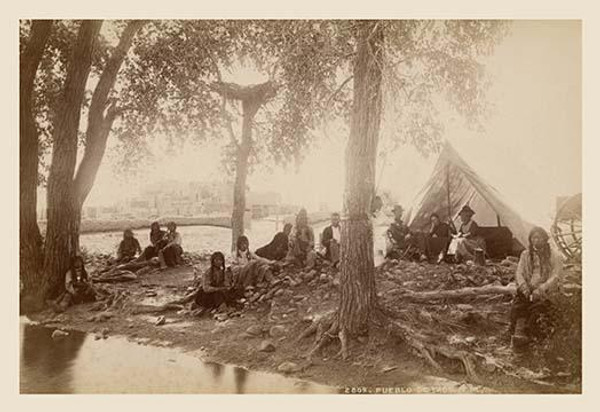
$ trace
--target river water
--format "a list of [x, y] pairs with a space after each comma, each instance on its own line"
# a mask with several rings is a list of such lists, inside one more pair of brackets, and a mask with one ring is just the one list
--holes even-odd
[[[199, 253], [211, 253], [218, 250], [225, 252], [230, 251], [231, 241], [231, 230], [227, 228], [204, 226], [182, 226], [177, 229], [181, 233], [184, 250]], [[86, 251], [92, 253], [115, 254], [119, 243], [122, 239], [122, 232], [108, 232], [100, 233], [82, 234], [79, 242]], [[270, 242], [275, 234], [282, 229], [281, 222], [278, 227], [274, 221], [258, 220], [252, 220], [250, 228], [245, 231], [250, 241], [251, 250], [254, 250]], [[374, 230], [375, 238], [375, 251], [384, 250], [384, 240], [383, 233], [387, 227], [383, 226], [375, 226]], [[148, 237], [149, 233], [148, 229], [133, 230], [143, 249], [149, 243]], [[322, 222], [312, 225], [317, 243], [322, 230], [330, 223]]]
[[296, 393], [300, 394], [339, 393], [336, 388], [291, 379], [275, 374], [252, 372], [240, 367], [204, 362], [194, 356], [173, 349], [140, 345], [121, 338], [112, 337], [106, 340], [95, 340], [93, 336], [81, 332], [71, 331], [68, 336], [56, 340], [52, 338], [52, 329], [21, 322], [20, 329], [21, 352], [20, 367], [20, 392], [25, 394], [42, 393], [71, 394], [132, 394], [173, 393], [190, 394], [213, 393], [229, 394], [256, 393]]

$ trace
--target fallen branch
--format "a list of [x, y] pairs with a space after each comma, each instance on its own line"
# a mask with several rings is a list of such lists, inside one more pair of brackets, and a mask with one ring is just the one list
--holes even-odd
[[498, 285], [488, 285], [480, 287], [471, 287], [449, 290], [442, 290], [419, 292], [415, 292], [406, 290], [400, 297], [402, 299], [407, 301], [418, 302], [429, 301], [439, 299], [456, 299], [470, 297], [475, 297], [489, 295], [514, 295], [516, 292], [516, 286], [512, 283], [506, 286]]

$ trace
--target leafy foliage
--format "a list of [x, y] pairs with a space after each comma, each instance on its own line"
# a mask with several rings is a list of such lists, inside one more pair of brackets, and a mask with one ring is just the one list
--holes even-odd
[[450, 109], [462, 116], [470, 126], [480, 126], [487, 112], [485, 92], [489, 84], [480, 57], [491, 54], [494, 46], [508, 31], [509, 24], [504, 21], [464, 20], [411, 20], [407, 21], [386, 21], [386, 46], [385, 89], [384, 138], [400, 143], [411, 143], [425, 155], [439, 148], [444, 130], [444, 113]]

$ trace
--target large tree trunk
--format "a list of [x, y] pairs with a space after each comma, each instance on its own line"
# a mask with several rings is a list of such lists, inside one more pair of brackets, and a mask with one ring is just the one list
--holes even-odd
[[370, 217], [371, 203], [375, 188], [375, 178], [376, 156], [380, 125], [382, 100], [382, 58], [383, 32], [380, 25], [373, 21], [359, 22], [357, 38], [357, 53], [354, 64], [354, 92], [350, 134], [346, 150], [346, 183], [344, 201], [344, 212], [345, 218], [342, 224], [341, 247], [341, 298], [338, 313], [338, 320], [341, 333], [351, 335], [359, 334], [368, 329], [369, 320], [376, 306], [376, 293], [374, 272], [373, 233]]
[[74, 185], [75, 199], [73, 218], [72, 244], [79, 250], [79, 228], [81, 224], [82, 207], [93, 186], [106, 149], [107, 140], [114, 121], [119, 112], [114, 102], [109, 105], [109, 93], [113, 89], [119, 71], [137, 32], [146, 24], [146, 20], [136, 20], [128, 23], [121, 36], [119, 42], [103, 70], [92, 96], [88, 117], [88, 124], [86, 132], [86, 141], [84, 154], [76, 173]]
[[246, 206], [246, 184], [248, 172], [249, 158], [252, 145], [252, 125], [254, 117], [259, 107], [254, 103], [243, 101], [243, 117], [241, 142], [238, 147], [237, 154], [235, 175], [233, 204], [232, 221], [232, 251], [235, 250], [238, 237], [244, 234], [244, 221]]
[[35, 76], [39, 66], [52, 25], [52, 20], [33, 20], [31, 31], [26, 47], [20, 59], [20, 177], [20, 278], [22, 283], [24, 296], [30, 296], [35, 294], [40, 283], [43, 259], [42, 250], [42, 240], [37, 223], [37, 215], [36, 210], [37, 202], [38, 158], [39, 141], [33, 115], [33, 90]]
[[63, 286], [63, 277], [69, 265], [70, 258], [77, 252], [72, 235], [74, 229], [73, 216], [75, 208], [74, 175], [77, 152], [77, 138], [86, 83], [90, 71], [93, 52], [101, 25], [101, 21], [82, 21], [76, 43], [69, 61], [61, 104], [57, 114], [53, 143], [52, 161], [49, 174], [47, 196], [47, 229], [45, 243], [43, 297], [52, 297], [58, 294]]

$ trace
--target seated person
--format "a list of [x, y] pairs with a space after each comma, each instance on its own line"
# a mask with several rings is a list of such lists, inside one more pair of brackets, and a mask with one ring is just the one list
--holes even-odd
[[271, 282], [273, 276], [270, 265], [275, 262], [258, 256], [249, 250], [249, 241], [247, 237], [243, 235], [238, 238], [236, 244], [236, 248], [233, 254], [230, 269], [232, 274], [234, 285], [242, 289], [249, 286], [255, 286], [267, 282]]
[[145, 248], [143, 252], [136, 261], [142, 261], [149, 260], [155, 257], [158, 257], [159, 250], [163, 248], [167, 244], [166, 235], [166, 231], [161, 230], [159, 222], [154, 221], [151, 225], [150, 231], [149, 238], [151, 245]]
[[549, 246], [549, 236], [543, 228], [536, 227], [531, 230], [528, 238], [529, 242], [528, 248], [521, 253], [515, 276], [517, 287], [517, 293], [513, 301], [510, 316], [509, 336], [514, 336], [518, 319], [526, 317], [526, 326], [525, 333], [535, 338], [542, 338], [551, 328], [547, 330], [540, 330], [538, 326], [543, 323], [538, 321], [540, 316], [544, 316], [552, 323], [553, 296], [557, 289], [562, 267], [561, 257]]
[[132, 229], [126, 229], [123, 235], [123, 239], [120, 243], [117, 253], [117, 263], [125, 263], [134, 259], [138, 253], [142, 253], [140, 245], [138, 241], [134, 236]]
[[256, 255], [263, 258], [277, 261], [282, 259], [286, 257], [288, 250], [289, 235], [292, 229], [292, 224], [286, 223], [283, 228], [283, 231], [276, 234], [272, 241], [268, 244], [256, 250]]
[[471, 261], [475, 260], [475, 251], [478, 249], [485, 249], [485, 242], [479, 233], [479, 228], [476, 222], [472, 218], [475, 213], [468, 205], [465, 205], [459, 213], [461, 224], [457, 234], [454, 235], [449, 246], [447, 254], [454, 256], [455, 260], [459, 262], [471, 260]]
[[237, 300], [243, 296], [243, 289], [235, 288], [231, 276], [231, 272], [225, 271], [225, 258], [222, 252], [215, 252], [211, 255], [210, 262], [210, 266], [203, 275], [201, 286], [195, 294], [194, 299], [195, 305], [205, 309], [214, 309], [219, 307], [223, 304], [230, 306], [235, 306]]
[[385, 257], [389, 259], [399, 259], [406, 256], [407, 254], [416, 255], [417, 258], [422, 255], [423, 259], [425, 249], [423, 236], [411, 233], [409, 229], [404, 223], [402, 217], [404, 209], [399, 204], [393, 207], [394, 220], [386, 232], [387, 241], [386, 244], [386, 253]]
[[285, 259], [289, 263], [300, 265], [308, 270], [313, 268], [316, 260], [316, 253], [314, 249], [314, 233], [312, 227], [309, 225], [307, 213], [305, 209], [301, 209], [296, 217], [296, 223], [290, 236], [288, 254]]
[[182, 256], [183, 250], [181, 245], [182, 241], [180, 233], [176, 231], [177, 227], [174, 222], [169, 222], [167, 225], [168, 231], [165, 236], [166, 244], [159, 250], [158, 255], [161, 269], [165, 269], [167, 267], [173, 267], [182, 263]]
[[326, 250], [325, 257], [328, 260], [335, 266], [339, 262], [340, 254], [340, 217], [339, 213], [333, 213], [331, 217], [331, 224], [324, 229], [322, 234], [321, 243]]
[[437, 263], [441, 263], [445, 259], [446, 253], [452, 237], [452, 235], [455, 231], [451, 225], [440, 221], [439, 214], [433, 213], [430, 217], [431, 226], [426, 238], [426, 254], [428, 259], [432, 259], [437, 258]]
[[57, 312], [61, 312], [70, 306], [76, 304], [88, 302], [92, 302], [96, 300], [95, 292], [88, 277], [87, 271], [84, 266], [83, 258], [80, 256], [74, 256], [71, 260], [71, 266], [65, 275], [65, 290], [56, 301], [49, 301], [50, 306]]

